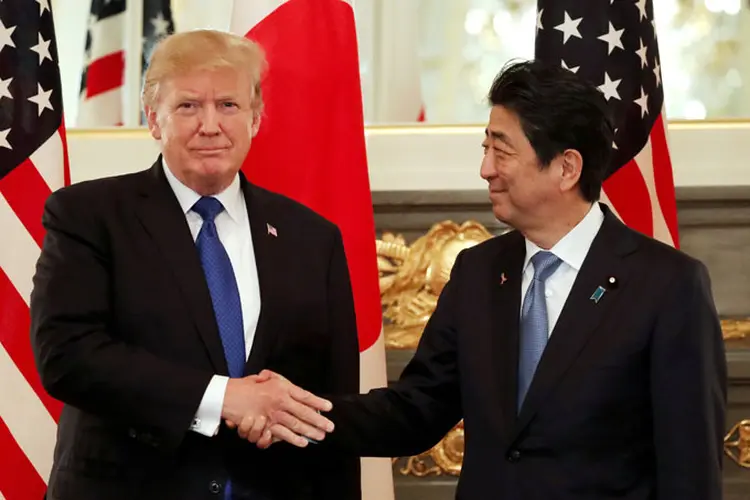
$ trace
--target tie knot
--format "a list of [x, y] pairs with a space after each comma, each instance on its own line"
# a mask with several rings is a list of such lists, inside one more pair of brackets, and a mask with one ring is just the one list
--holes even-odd
[[534, 266], [534, 279], [544, 282], [552, 275], [562, 262], [562, 260], [552, 253], [548, 251], [540, 251], [530, 259]]
[[224, 210], [222, 203], [217, 198], [203, 196], [193, 205], [192, 210], [199, 214], [204, 221], [213, 222], [216, 216]]

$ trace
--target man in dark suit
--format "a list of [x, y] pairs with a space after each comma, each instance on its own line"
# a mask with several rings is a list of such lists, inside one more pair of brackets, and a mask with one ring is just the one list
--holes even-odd
[[[463, 251], [457, 258], [450, 279], [422, 336], [415, 355], [395, 385], [359, 396], [332, 397], [333, 409], [328, 415], [337, 427], [322, 445], [363, 456], [408, 456], [427, 450], [464, 417], [465, 453], [456, 496], [462, 499], [539, 500], [544, 499], [721, 500], [722, 443], [726, 397], [725, 351], [705, 266], [693, 258], [626, 227], [598, 198], [611, 150], [613, 130], [603, 95], [572, 72], [533, 61], [509, 65], [494, 81], [489, 97], [492, 107], [485, 138], [481, 175], [488, 183], [494, 215], [516, 230]], [[267, 432], [258, 443], [261, 448], [270, 445]]]
[[265, 367], [285, 373], [291, 381], [321, 394], [358, 392], [359, 359], [353, 302], [341, 234], [333, 224], [296, 202], [250, 184], [239, 171], [260, 123], [262, 104], [259, 83], [264, 62], [261, 48], [244, 38], [220, 32], [195, 31], [169, 36], [156, 49], [145, 77], [143, 100], [152, 136], [160, 142], [162, 154], [148, 171], [77, 184], [52, 194], [44, 210], [46, 236], [34, 279], [31, 338], [42, 383], [52, 396], [64, 402], [47, 496], [49, 500], [185, 499], [359, 499], [359, 460], [312, 450], [311, 454], [290, 445], [264, 453], [244, 438], [283, 417], [295, 417], [300, 423], [288, 440], [301, 448], [331, 430], [330, 422], [317, 411], [329, 409], [329, 402], [281, 383], [258, 384], [256, 374]]

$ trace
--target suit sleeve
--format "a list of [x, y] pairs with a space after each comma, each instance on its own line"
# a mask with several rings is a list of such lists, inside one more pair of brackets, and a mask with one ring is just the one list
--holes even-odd
[[31, 341], [36, 363], [43, 385], [51, 396], [67, 404], [111, 421], [138, 429], [156, 438], [150, 442], [156, 446], [176, 446], [189, 428], [212, 374], [182, 366], [157, 357], [145, 350], [122, 340], [112, 328], [115, 323], [110, 297], [112, 276], [110, 252], [104, 226], [93, 203], [65, 189], [52, 194], [46, 203], [43, 218], [46, 235], [34, 278], [30, 304], [31, 320]]
[[455, 316], [459, 306], [459, 283], [462, 254], [458, 255], [451, 273], [451, 278], [442, 292], [434, 312], [426, 326], [414, 356], [403, 371], [399, 380], [392, 387], [375, 389], [366, 394], [331, 398], [334, 406], [329, 416], [337, 428], [326, 438], [329, 445], [358, 456], [370, 456], [393, 457], [417, 455], [435, 445], [462, 418], [457, 353], [457, 324]]
[[[327, 286], [328, 320], [331, 333], [330, 358], [327, 386], [332, 394], [336, 395], [359, 394], [360, 376], [360, 362], [355, 309], [347, 261], [340, 232], [336, 230], [331, 256]], [[345, 500], [359, 500], [361, 496], [361, 479], [359, 458], [339, 453], [330, 450], [322, 450], [327, 456], [319, 461], [320, 470], [320, 493], [317, 498], [335, 498]]]
[[709, 277], [705, 266], [699, 263], [677, 278], [658, 317], [651, 348], [651, 388], [657, 473], [657, 499], [704, 500], [722, 500], [722, 459], [727, 387], [727, 372], [724, 344], [720, 325], [712, 297]]

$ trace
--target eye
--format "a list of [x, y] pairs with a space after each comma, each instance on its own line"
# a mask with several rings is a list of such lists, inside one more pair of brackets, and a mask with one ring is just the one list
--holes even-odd
[[191, 109], [195, 107], [195, 103], [193, 102], [189, 102], [185, 101], [178, 104], [178, 108], [181, 109]]
[[237, 103], [232, 101], [226, 101], [222, 103], [222, 106], [226, 108], [234, 108], [238, 107]]

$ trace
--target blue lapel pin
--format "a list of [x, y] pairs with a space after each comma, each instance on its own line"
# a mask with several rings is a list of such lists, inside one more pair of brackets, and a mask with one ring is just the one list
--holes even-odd
[[597, 288], [591, 296], [589, 300], [593, 300], [597, 304], [604, 294], [606, 290], [601, 286], [598, 286]]

